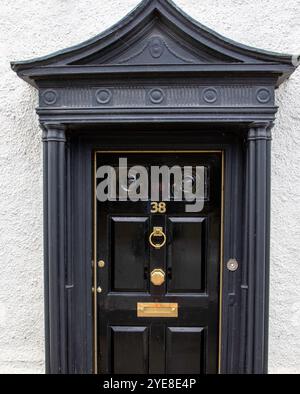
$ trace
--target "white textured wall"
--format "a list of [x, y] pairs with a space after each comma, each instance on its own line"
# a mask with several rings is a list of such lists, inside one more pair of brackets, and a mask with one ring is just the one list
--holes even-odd
[[[25, 59], [47, 54], [90, 38], [119, 20], [137, 4], [138, 0], [26, 0], [1, 0], [0, 5], [0, 254], [0, 373], [8, 372], [39, 373], [44, 372], [43, 335], [42, 223], [42, 182], [40, 133], [35, 112], [37, 93], [10, 70], [9, 61]], [[280, 108], [274, 134], [273, 156], [272, 251], [271, 274], [270, 347], [270, 373], [300, 373], [300, 266], [299, 255], [300, 233], [300, 184], [299, 180], [300, 158], [300, 70], [278, 90], [277, 101]], [[300, 53], [300, 0], [176, 0], [177, 4], [200, 22], [237, 41], [254, 46], [277, 51]]]

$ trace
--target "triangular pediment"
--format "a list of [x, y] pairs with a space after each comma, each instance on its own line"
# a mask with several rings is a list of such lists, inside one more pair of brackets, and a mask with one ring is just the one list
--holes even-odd
[[182, 64], [200, 64], [242, 62], [238, 57], [230, 56], [211, 48], [196, 40], [168, 21], [164, 22], [164, 17], [162, 13], [155, 9], [146, 20], [142, 20], [140, 24], [131, 31], [122, 39], [113, 44], [90, 55], [82, 57], [71, 63], [73, 65], [99, 65], [103, 64], [122, 65], [139, 65]]
[[170, 0], [144, 0], [135, 9], [116, 25], [95, 37], [79, 45], [34, 60], [18, 62], [12, 62], [12, 67], [22, 78], [35, 85], [36, 76], [72, 75], [81, 74], [103, 73], [110, 68], [117, 67], [114, 72], [119, 72], [123, 66], [122, 73], [126, 72], [125, 67], [128, 67], [128, 72], [133, 72], [132, 66], [139, 67], [137, 72], [160, 72], [159, 67], [166, 72], [165, 66], [174, 67], [178, 66], [176, 72], [180, 71], [185, 72], [184, 67], [193, 67], [198, 66], [198, 72], [202, 68], [206, 71], [227, 72], [231, 69], [235, 72], [251, 72], [261, 66], [260, 72], [266, 71], [272, 73], [278, 73], [279, 83], [289, 76], [295, 68], [292, 64], [292, 56], [270, 52], [248, 47], [223, 37], [190, 18]]

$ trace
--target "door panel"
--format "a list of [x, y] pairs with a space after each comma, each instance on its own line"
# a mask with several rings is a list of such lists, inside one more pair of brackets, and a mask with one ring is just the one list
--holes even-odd
[[148, 285], [145, 276], [149, 268], [149, 245], [147, 241], [147, 236], [149, 232], [148, 218], [140, 217], [111, 217], [111, 268], [112, 276], [111, 280], [112, 286], [112, 291], [145, 291]]
[[200, 327], [191, 328], [187, 327], [167, 327], [167, 363], [166, 368], [167, 374], [199, 374], [203, 373], [204, 369], [205, 338], [205, 329]]
[[[136, 202], [122, 201], [96, 202], [96, 243], [97, 261], [102, 260], [106, 263], [97, 267], [96, 283], [100, 290], [97, 294], [97, 322], [98, 364], [100, 373], [128, 374], [178, 374], [182, 373], [201, 374], [217, 373], [218, 369], [220, 241], [221, 237], [221, 177], [222, 155], [218, 153], [148, 153], [98, 153], [96, 166], [107, 165], [116, 168], [120, 157], [128, 159], [128, 167], [141, 166], [148, 168], [152, 166], [205, 166], [205, 201], [203, 211], [194, 213], [186, 213], [186, 201], [173, 200], [165, 202], [161, 209], [154, 212], [151, 197]], [[155, 305], [156, 316], [148, 317], [138, 317], [137, 308], [138, 303], [151, 303]], [[178, 314], [162, 315], [161, 311], [166, 304], [178, 304]], [[161, 191], [162, 185], [157, 183], [156, 189]], [[154, 241], [151, 247], [149, 238]], [[129, 181], [134, 182], [134, 176]]]
[[168, 248], [168, 270], [169, 274], [168, 289], [169, 292], [187, 293], [201, 293], [205, 291], [205, 275], [206, 255], [205, 251], [206, 241], [206, 218], [199, 217], [171, 218], [168, 225], [170, 242]]
[[[115, 374], [148, 374], [148, 352], [149, 344], [148, 346], [149, 336], [147, 327], [111, 327], [112, 343], [112, 372]], [[128, 358], [130, 354], [130, 363]]]

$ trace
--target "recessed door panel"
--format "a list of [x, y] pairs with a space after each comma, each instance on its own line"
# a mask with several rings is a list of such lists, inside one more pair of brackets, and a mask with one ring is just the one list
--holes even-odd
[[145, 273], [147, 273], [149, 261], [149, 249], [147, 240], [148, 228], [148, 218], [142, 217], [113, 217], [111, 220], [111, 268], [113, 291], [145, 291], [147, 288], [147, 283], [145, 277]]
[[146, 327], [111, 327], [112, 345], [112, 373], [117, 374], [148, 374], [148, 369], [148, 328]]
[[200, 217], [171, 217], [169, 220], [169, 234], [170, 240], [168, 250], [168, 268], [170, 275], [168, 286], [168, 291], [173, 292], [188, 293], [192, 292], [199, 293], [204, 292], [205, 288], [206, 254], [206, 227], [207, 219]]
[[205, 329], [200, 327], [193, 328], [187, 327], [167, 327], [167, 347], [166, 370], [168, 374], [199, 374], [203, 373], [204, 369], [205, 340]]

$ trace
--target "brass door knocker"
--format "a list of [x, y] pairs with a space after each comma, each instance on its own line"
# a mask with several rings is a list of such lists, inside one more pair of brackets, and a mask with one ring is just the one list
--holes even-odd
[[[167, 238], [164, 232], [162, 227], [154, 227], [153, 231], [150, 236], [149, 239], [150, 245], [156, 249], [158, 250], [160, 249], [166, 244]], [[154, 238], [162, 238], [162, 242], [160, 243], [156, 243], [154, 242]]]

